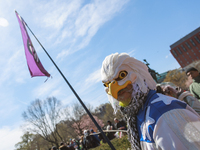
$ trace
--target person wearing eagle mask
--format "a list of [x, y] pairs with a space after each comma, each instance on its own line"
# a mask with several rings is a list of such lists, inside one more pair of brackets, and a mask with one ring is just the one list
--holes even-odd
[[175, 98], [164, 95], [156, 92], [156, 84], [150, 74], [146, 65], [125, 53], [120, 54], [116, 53], [110, 55], [106, 57], [102, 64], [101, 73], [102, 81], [105, 87], [105, 91], [107, 92], [108, 98], [113, 108], [115, 113], [120, 110], [127, 120], [127, 124], [128, 128], [127, 131], [130, 143], [133, 150], [158, 150], [162, 149], [167, 150], [177, 150], [200, 149], [200, 116], [189, 106], [184, 102], [180, 101]]

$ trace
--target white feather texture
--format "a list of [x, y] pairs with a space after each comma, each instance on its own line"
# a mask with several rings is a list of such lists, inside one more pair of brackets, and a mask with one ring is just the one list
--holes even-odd
[[[149, 72], [148, 73], [148, 68], [145, 64], [138, 60], [134, 58], [129, 56], [128, 54], [124, 53], [118, 54], [120, 53], [114, 53], [116, 54], [112, 54], [106, 57], [102, 64], [101, 73], [102, 81], [104, 82], [108, 82], [112, 81], [117, 78], [120, 71], [125, 70], [128, 72], [128, 76], [121, 81], [118, 81], [119, 86], [120, 85], [124, 84], [127, 80], [129, 80], [133, 83], [131, 84], [135, 83], [139, 85], [140, 90], [144, 93], [148, 92], [147, 91], [147, 86], [154, 91], [156, 88], [156, 83], [153, 79]], [[118, 109], [116, 108], [119, 106], [119, 102], [111, 96], [109, 94], [109, 100], [111, 103], [114, 109]], [[131, 75], [131, 74], [135, 74], [137, 77], [135, 81], [132, 80]], [[145, 81], [146, 83], [147, 85], [148, 86], [145, 85]]]

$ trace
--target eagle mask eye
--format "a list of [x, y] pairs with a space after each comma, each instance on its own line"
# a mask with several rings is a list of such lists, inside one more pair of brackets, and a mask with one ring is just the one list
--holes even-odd
[[118, 78], [114, 80], [119, 81], [125, 78], [128, 74], [128, 72], [126, 71], [120, 71], [119, 74]]
[[[118, 77], [114, 80], [119, 81], [125, 78], [128, 74], [128, 72], [126, 71], [120, 71], [119, 75], [118, 76]], [[106, 87], [109, 87], [109, 84], [112, 82], [106, 82], [108, 83], [104, 83], [102, 84]]]

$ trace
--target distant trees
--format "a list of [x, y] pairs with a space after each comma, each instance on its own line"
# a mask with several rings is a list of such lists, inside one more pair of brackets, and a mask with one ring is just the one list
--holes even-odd
[[51, 144], [41, 138], [39, 135], [30, 133], [29, 132], [25, 132], [23, 136], [21, 136], [21, 141], [16, 144], [15, 145], [16, 150], [42, 150], [49, 149], [50, 146], [51, 148]]
[[84, 130], [86, 127], [85, 125], [84, 127], [82, 120], [81, 122], [81, 118], [85, 115], [86, 115], [86, 113], [84, 109], [80, 104], [76, 103], [74, 104], [73, 104], [71, 113], [68, 111], [67, 110], [68, 114], [67, 113], [68, 117], [67, 119], [70, 121], [71, 121], [72, 125], [71, 127], [73, 128], [73, 132], [74, 132], [79, 136], [81, 136], [82, 135]]
[[181, 71], [177, 69], [171, 71], [169, 71], [167, 75], [166, 76], [166, 77], [163, 82], [171, 82], [180, 87], [184, 90], [185, 90], [189, 87], [186, 86], [187, 79], [188, 80], [186, 75], [184, 71]]
[[33, 145], [29, 144], [33, 141], [33, 134], [31, 134], [28, 132], [27, 132], [22, 136], [21, 137], [21, 142], [17, 142], [19, 143], [15, 144], [15, 148], [16, 146], [17, 150], [24, 150], [22, 149], [27, 150], [31, 150], [31, 146]]
[[43, 139], [57, 146], [59, 146], [59, 142], [63, 140], [63, 139], [57, 127], [57, 126], [61, 119], [61, 108], [62, 110], [61, 102], [55, 98], [53, 97], [43, 100], [37, 99], [31, 103], [31, 104], [28, 108], [22, 115], [25, 121], [27, 122], [29, 126], [27, 129], [28, 130], [33, 133], [40, 135]]

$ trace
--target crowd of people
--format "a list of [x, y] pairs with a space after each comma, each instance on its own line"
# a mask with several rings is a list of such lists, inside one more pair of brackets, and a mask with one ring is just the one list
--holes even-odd
[[[76, 140], [77, 139], [70, 139], [70, 141], [66, 143], [62, 142], [61, 142], [59, 147], [54, 146], [48, 150], [87, 150], [91, 148], [94, 148], [101, 145], [101, 143], [106, 143], [105, 139], [103, 137], [100, 132], [96, 133], [93, 129], [84, 130], [83, 134], [80, 138]], [[115, 119], [113, 120], [115, 123], [116, 124], [112, 124], [111, 121], [107, 121], [107, 126], [103, 127], [103, 130], [105, 127], [105, 130], [116, 130], [115, 132], [107, 132], [105, 131], [105, 133], [109, 140], [111, 140], [115, 138], [119, 138], [118, 134], [118, 130], [125, 130], [127, 129], [127, 125], [125, 121], [123, 120], [118, 120], [117, 118], [113, 118]]]
[[51, 150], [76, 150], [79, 146], [79, 141], [74, 139], [70, 139], [69, 142], [66, 143], [62, 142], [61, 142], [59, 147], [54, 146], [51, 148], [48, 149]]

